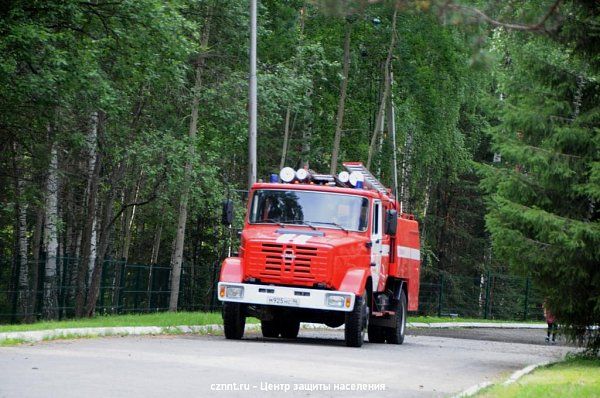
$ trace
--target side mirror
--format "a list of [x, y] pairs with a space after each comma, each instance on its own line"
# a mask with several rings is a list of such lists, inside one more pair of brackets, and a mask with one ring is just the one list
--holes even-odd
[[233, 200], [229, 199], [222, 201], [222, 211], [221, 224], [224, 225], [229, 226], [231, 225], [233, 221], [234, 211]]
[[386, 212], [385, 227], [385, 233], [389, 235], [394, 236], [396, 235], [397, 223], [397, 221], [398, 215], [396, 210], [389, 210]]

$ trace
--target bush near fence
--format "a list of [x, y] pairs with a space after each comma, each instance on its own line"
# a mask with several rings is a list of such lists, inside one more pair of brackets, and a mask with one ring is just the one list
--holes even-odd
[[[447, 316], [508, 320], [543, 320], [542, 302], [543, 297], [527, 278], [487, 272], [474, 276], [454, 275], [429, 267], [424, 267], [421, 280], [418, 314], [424, 315]], [[107, 259], [104, 263], [100, 292], [96, 306], [96, 314], [148, 313], [168, 310], [169, 303], [171, 267], [162, 265], [125, 263], [124, 261]], [[220, 311], [220, 304], [216, 297], [216, 285], [220, 264], [214, 263], [208, 266], [204, 264], [193, 266], [183, 264], [180, 288], [179, 309], [189, 311]], [[17, 290], [11, 286], [10, 263], [0, 261], [0, 323], [15, 323], [25, 318], [40, 319], [42, 312], [42, 285], [30, 292], [30, 297], [36, 297], [35, 312], [32, 307], [29, 313], [17, 313]], [[60, 320], [74, 317], [76, 288], [74, 281], [78, 258], [59, 257], [58, 312]], [[43, 280], [44, 260], [37, 264], [40, 282]]]

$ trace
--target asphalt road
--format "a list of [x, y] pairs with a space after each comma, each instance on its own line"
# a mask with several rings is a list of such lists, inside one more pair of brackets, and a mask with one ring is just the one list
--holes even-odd
[[243, 341], [229, 341], [220, 336], [199, 336], [115, 337], [51, 342], [0, 348], [0, 397], [177, 397], [329, 396], [334, 397], [426, 397], [451, 396], [473, 385], [486, 381], [499, 381], [527, 365], [562, 357], [572, 348], [562, 345], [551, 346], [543, 344], [544, 332], [540, 330], [412, 330], [402, 346], [366, 344], [361, 348], [347, 348], [343, 343], [343, 331], [302, 330], [298, 340], [264, 339], [257, 332], [247, 333]]

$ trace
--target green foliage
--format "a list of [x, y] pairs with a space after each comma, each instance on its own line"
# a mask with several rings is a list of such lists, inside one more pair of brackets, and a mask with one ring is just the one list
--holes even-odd
[[[597, 204], [598, 182], [597, 178], [600, 111], [598, 99], [600, 90], [597, 59], [590, 58], [563, 35], [557, 40], [541, 36], [524, 36], [497, 30], [493, 45], [502, 63], [494, 74], [497, 81], [496, 97], [503, 96], [498, 106], [500, 122], [490, 130], [496, 151], [502, 155], [502, 164], [482, 168], [485, 178], [482, 185], [490, 194], [487, 226], [492, 234], [495, 256], [521, 272], [530, 274], [543, 290], [549, 306], [571, 335], [596, 349], [600, 348], [600, 334], [585, 328], [600, 323], [600, 273], [597, 266], [600, 261], [600, 224]], [[576, 19], [566, 24], [566, 32], [583, 21]], [[577, 16], [582, 7], [572, 4], [570, 9]]]

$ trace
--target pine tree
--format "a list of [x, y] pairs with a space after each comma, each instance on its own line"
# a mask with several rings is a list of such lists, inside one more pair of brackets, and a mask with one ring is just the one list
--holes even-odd
[[[502, 157], [502, 163], [487, 168], [483, 185], [490, 194], [487, 226], [492, 235], [495, 256], [521, 272], [529, 274], [546, 295], [547, 304], [569, 335], [596, 350], [600, 348], [600, 333], [588, 327], [600, 324], [600, 214], [598, 202], [600, 198], [600, 84], [597, 52], [585, 52], [592, 45], [578, 40], [582, 21], [594, 19], [581, 8], [572, 7], [573, 20], [566, 22], [558, 39], [543, 35], [525, 35], [497, 30], [493, 45], [503, 61], [497, 73], [497, 93], [500, 121], [491, 131], [496, 150]], [[596, 8], [596, 23], [600, 20]]]

